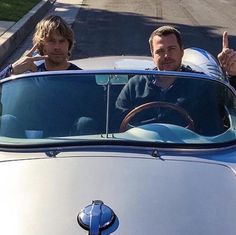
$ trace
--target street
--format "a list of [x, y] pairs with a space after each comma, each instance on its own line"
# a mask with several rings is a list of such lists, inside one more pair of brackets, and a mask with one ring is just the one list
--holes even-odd
[[[101, 0], [97, 1], [91, 0], [84, 0], [80, 9], [73, 27], [75, 34], [76, 42], [71, 59], [108, 55], [150, 55], [148, 40], [151, 32], [156, 28], [162, 25], [170, 24], [176, 27], [182, 32], [185, 48], [190, 47], [200, 47], [207, 50], [211, 53], [216, 56], [221, 49], [221, 41], [223, 31], [228, 31], [231, 48], [232, 47], [236, 49], [236, 0], [147, 0], [143, 1], [139, 0]], [[31, 47], [32, 34], [31, 33], [22, 44], [6, 63], [14, 61], [20, 57], [26, 49]]]
[[95, 56], [110, 55], [150, 55], [149, 50], [148, 39], [151, 32], [156, 28], [162, 25], [169, 24], [176, 26], [183, 34], [184, 43], [185, 47], [201, 47], [216, 55], [221, 50], [221, 39], [223, 31], [228, 30], [230, 37], [230, 45], [236, 49], [236, 4], [235, 0], [151, 0], [144, 1], [130, 0], [103, 0], [97, 1], [89, 0], [85, 0], [73, 28], [75, 32], [77, 42], [73, 54], [73, 59]]

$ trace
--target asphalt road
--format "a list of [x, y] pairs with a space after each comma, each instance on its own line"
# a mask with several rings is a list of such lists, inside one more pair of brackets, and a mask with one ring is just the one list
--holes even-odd
[[101, 0], [97, 1], [91, 0], [84, 0], [83, 6], [80, 10], [73, 28], [76, 36], [76, 45], [74, 49], [72, 59], [82, 58], [86, 57], [108, 55], [150, 55], [149, 50], [148, 39], [151, 32], [156, 28], [162, 25], [170, 24], [178, 28], [182, 33], [185, 47], [200, 47], [207, 50], [216, 56], [221, 48], [221, 39], [223, 31], [228, 31], [230, 38], [230, 45], [236, 49], [236, 0], [139, 0]]
[[[230, 46], [236, 49], [236, 0], [96, 0], [84, 0], [73, 27], [76, 39], [76, 44], [73, 51], [71, 59], [83, 58], [106, 55], [150, 55], [148, 41], [149, 36], [154, 29], [162, 25], [170, 24], [178, 28], [182, 33], [185, 47], [200, 47], [207, 50], [216, 56], [221, 49], [221, 39], [223, 31], [228, 31], [230, 38]], [[12, 56], [6, 62], [6, 64], [11, 63], [18, 59], [24, 52], [32, 46], [32, 34], [30, 34]]]

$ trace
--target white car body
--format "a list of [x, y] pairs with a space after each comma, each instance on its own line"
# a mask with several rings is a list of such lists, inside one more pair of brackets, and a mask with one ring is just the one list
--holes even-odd
[[[188, 129], [170, 124], [149, 124], [132, 128], [122, 133], [110, 132], [106, 125], [105, 133], [93, 135], [75, 136], [58, 135], [42, 137], [45, 132], [36, 132], [30, 128], [24, 137], [9, 136], [0, 132], [0, 183], [1, 187], [0, 202], [0, 234], [23, 235], [40, 235], [44, 234], [71, 235], [81, 234], [100, 235], [142, 235], [147, 234], [172, 235], [234, 235], [236, 230], [236, 140], [234, 113], [234, 106], [226, 103], [231, 119], [228, 129], [223, 133], [212, 136], [206, 136], [198, 134]], [[53, 90], [48, 96], [44, 105], [37, 100], [45, 97], [33, 95], [39, 90], [45, 78], [45, 89], [51, 80], [46, 80], [50, 76], [58, 76], [57, 81], [63, 76], [68, 78], [90, 74], [103, 75], [126, 75], [126, 71], [132, 67], [131, 73], [141, 73], [142, 69], [153, 67], [152, 58], [111, 57], [97, 59], [86, 59], [75, 62], [79, 66], [90, 71], [74, 71], [50, 72], [20, 75], [1, 81], [2, 89], [2, 98], [3, 114], [7, 108], [8, 102], [13, 102], [14, 111], [25, 90], [33, 92], [27, 96], [18, 112], [22, 115], [29, 110], [45, 109], [51, 105], [53, 97], [59, 100], [66, 99], [70, 92], [60, 98], [59, 90]], [[222, 73], [219, 77], [196, 74], [193, 80], [204, 79], [210, 84], [214, 84], [232, 96], [229, 100], [236, 100], [235, 92], [229, 85]], [[70, 115], [55, 101], [54, 106], [58, 106], [58, 110], [49, 114], [50, 128], [57, 124], [57, 112], [63, 116]], [[16, 89], [9, 100], [8, 92], [17, 82]], [[38, 88], [31, 87], [30, 80], [35, 80]], [[219, 65], [212, 63], [213, 69], [220, 71]], [[29, 120], [37, 120], [41, 118], [35, 114]], [[96, 103], [87, 107], [92, 109], [96, 109]], [[42, 126], [46, 125], [46, 121], [36, 124]], [[207, 68], [203, 66], [203, 72], [210, 72]], [[180, 76], [180, 74], [170, 73], [170, 76]], [[91, 89], [90, 96], [95, 95], [95, 91]], [[160, 76], [164, 76], [166, 72], [160, 72]], [[100, 71], [101, 68], [113, 70]], [[153, 72], [143, 70], [147, 74]], [[85, 97], [81, 102], [87, 102]], [[103, 87], [107, 85], [105, 80]], [[186, 77], [192, 76], [187, 73]], [[201, 58], [198, 63], [202, 63]]]

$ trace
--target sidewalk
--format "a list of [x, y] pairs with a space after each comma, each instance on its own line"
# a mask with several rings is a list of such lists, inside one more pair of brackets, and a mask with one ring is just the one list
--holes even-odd
[[72, 26], [75, 20], [83, 0], [41, 0], [36, 6], [17, 22], [0, 21], [0, 68], [5, 65], [8, 58], [10, 56], [22, 45], [20, 44], [25, 44], [24, 42], [34, 30], [36, 24], [46, 15], [51, 14], [60, 15], [64, 19]]

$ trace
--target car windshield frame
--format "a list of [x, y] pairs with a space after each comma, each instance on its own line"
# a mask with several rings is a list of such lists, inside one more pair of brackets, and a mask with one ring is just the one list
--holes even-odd
[[[103, 143], [106, 141], [113, 144], [126, 143], [137, 145], [142, 144], [157, 144], [181, 146], [207, 145], [212, 146], [216, 144], [220, 145], [229, 143], [235, 141], [234, 132], [235, 124], [233, 124], [233, 128], [229, 128], [230, 130], [226, 137], [219, 137], [222, 133], [215, 135], [215, 139], [211, 136], [199, 136], [188, 137], [193, 134], [189, 130], [186, 132], [185, 128], [179, 127], [170, 123], [164, 125], [164, 127], [173, 130], [170, 133], [168, 138], [172, 138], [173, 131], [179, 132], [179, 135], [182, 135], [193, 140], [185, 142], [185, 139], [179, 140], [179, 137], [174, 140], [158, 139], [158, 134], [163, 128], [163, 125], [153, 125], [155, 124], [142, 125], [142, 128], [136, 127], [130, 129], [122, 133], [118, 131], [111, 131], [109, 130], [111, 112], [110, 107], [110, 102], [111, 92], [110, 87], [124, 86], [130, 78], [136, 75], [166, 77], [177, 77], [183, 79], [183, 80], [191, 77], [192, 80], [200, 80], [205, 82], [217, 84], [222, 90], [225, 89], [230, 95], [232, 100], [230, 102], [235, 103], [236, 96], [235, 90], [225, 81], [200, 73], [166, 71], [148, 70], [81, 70], [79, 71], [55, 71], [51, 72], [29, 73], [14, 76], [1, 80], [1, 91], [6, 86], [10, 86], [18, 81], [28, 81], [36, 78], [41, 80], [49, 78], [56, 77], [95, 76], [96, 84], [104, 88], [105, 87], [106, 98], [105, 113], [105, 127], [101, 133], [87, 134], [72, 136], [68, 135], [58, 136], [50, 136], [47, 138], [41, 138], [41, 132], [37, 131], [37, 133], [31, 130], [27, 132], [27, 137], [21, 138], [16, 137], [0, 136], [0, 144], [5, 145], [35, 145], [40, 144], [40, 145], [56, 143], [62, 144], [68, 142], [73, 143]], [[93, 96], [92, 91], [90, 96]], [[49, 104], [52, 101], [48, 100]], [[36, 97], [33, 99], [37, 100]]]

